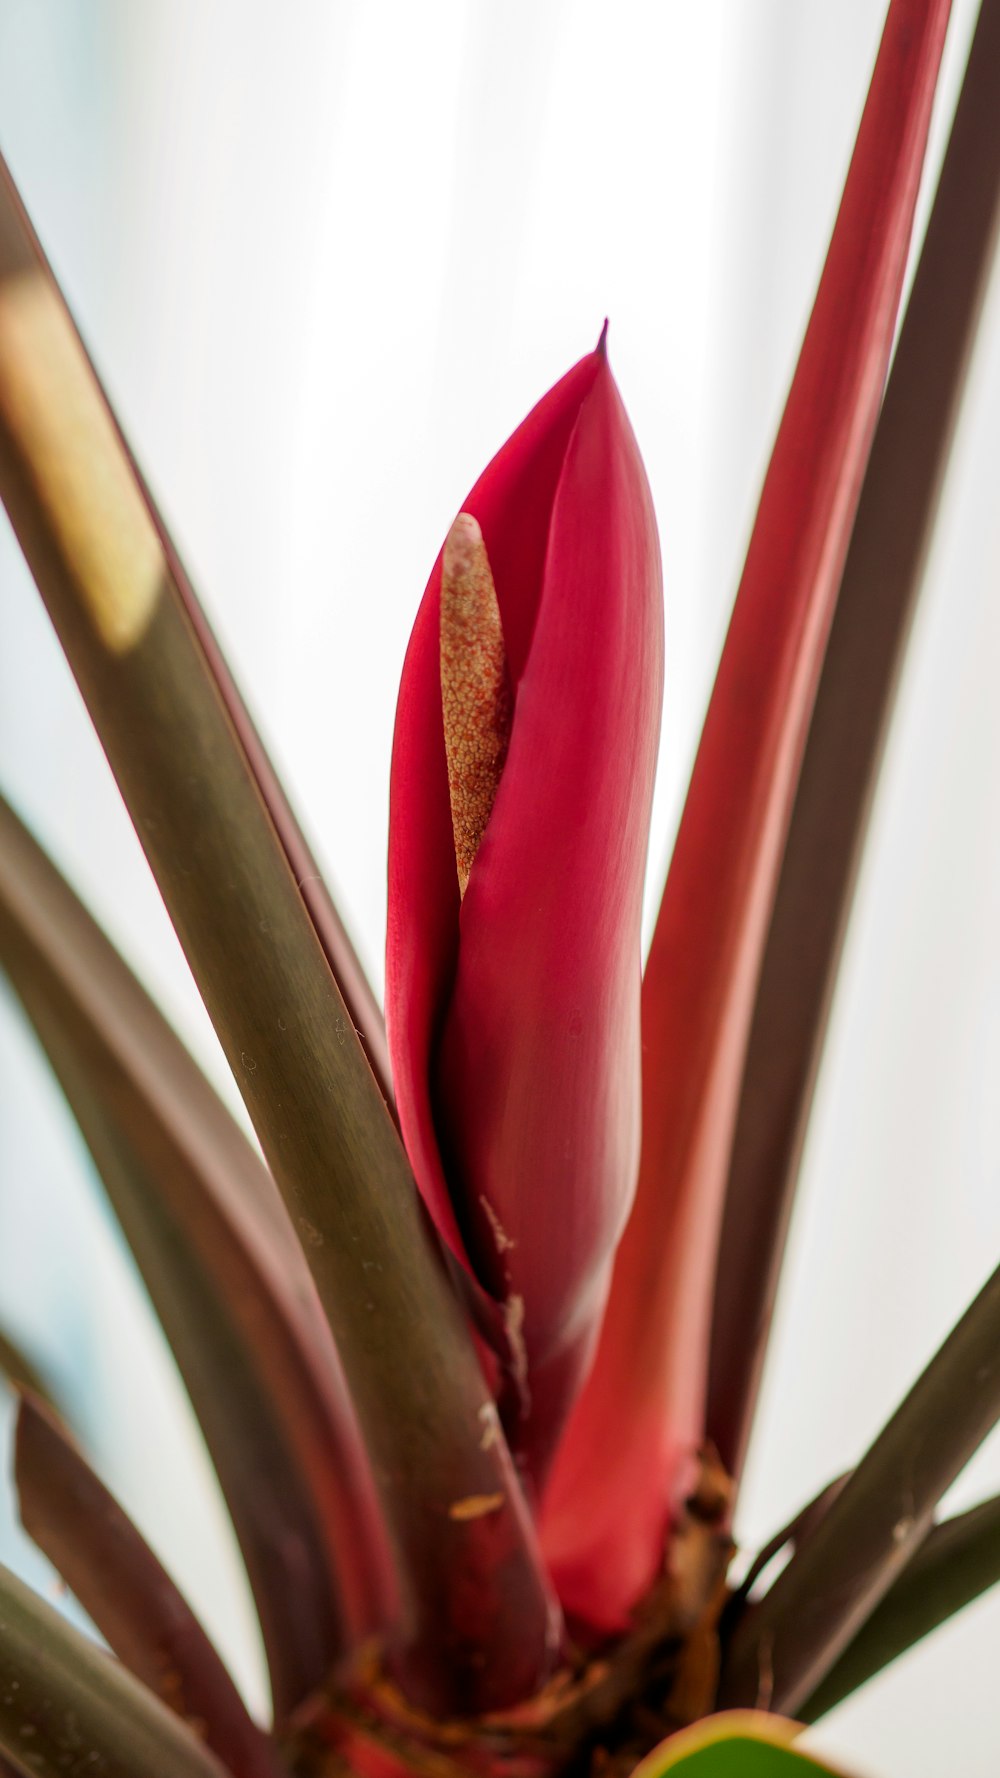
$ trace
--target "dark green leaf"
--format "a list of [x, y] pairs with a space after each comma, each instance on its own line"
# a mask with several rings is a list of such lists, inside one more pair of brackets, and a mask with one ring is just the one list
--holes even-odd
[[[552, 1599], [538, 1558], [527, 1505], [503, 1439], [483, 1434], [492, 1406], [471, 1338], [426, 1229], [408, 1163], [230, 711], [126, 449], [6, 171], [0, 183], [0, 491], [84, 695], [304, 1251], [338, 1346], [373, 1466], [403, 1583], [399, 1658], [411, 1689], [425, 1702], [465, 1710], [506, 1702], [534, 1688], [552, 1658]], [[467, 1512], [468, 1500], [492, 1502], [488, 1518]], [[469, 1571], [477, 1574], [471, 1613]]]
[[36, 1778], [88, 1778], [95, 1772], [103, 1778], [225, 1778], [225, 1769], [184, 1724], [112, 1658], [64, 1620], [5, 1569], [0, 1569], [0, 1749]]
[[46, 1048], [90, 1148], [188, 1386], [233, 1517], [260, 1616], [277, 1712], [282, 1718], [327, 1677], [347, 1630], [356, 1638], [370, 1633], [387, 1617], [388, 1593], [379, 1562], [381, 1548], [365, 1470], [327, 1325], [279, 1196], [258, 1157], [148, 997], [61, 877], [0, 797], [0, 958]]
[[759, 1703], [791, 1715], [812, 1695], [924, 1541], [937, 1503], [1000, 1417], [1000, 1270], [995, 1272], [847, 1481], [824, 1517], [797, 1550], [762, 1601], [749, 1607], [735, 1628], [723, 1664], [720, 1698], [728, 1705]]
[[709, 1390], [708, 1432], [732, 1472], [742, 1465], [758, 1389], [809, 1105], [875, 780], [916, 595], [919, 589], [996, 238], [1000, 205], [1000, 2], [984, 0], [932, 213], [904, 320], [863, 489], [812, 720], [756, 1000], [731, 1158], [716, 1287]]
[[21, 1402], [15, 1442], [15, 1478], [24, 1528], [58, 1571], [119, 1659], [181, 1719], [198, 1724], [203, 1739], [229, 1769], [248, 1778], [281, 1778], [282, 1768], [270, 1743], [252, 1721], [222, 1661], [181, 1594], [113, 1496], [104, 1487], [57, 1421], [28, 1395]]
[[361, 1044], [387, 1104], [392, 1107], [391, 1078], [383, 1015], [315, 860], [199, 602], [134, 460], [129, 452], [129, 463], [152, 513], [177, 594], [192, 625], [280, 841], [302, 897]]
[[812, 1723], [941, 1624], [1000, 1581], [1000, 1496], [933, 1528], [910, 1563], [820, 1685], [798, 1712], [803, 1721]]

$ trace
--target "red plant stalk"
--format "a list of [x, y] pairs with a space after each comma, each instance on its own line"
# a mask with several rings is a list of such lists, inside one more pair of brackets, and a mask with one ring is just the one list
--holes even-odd
[[746, 1043], [769, 916], [816, 687], [888, 365], [949, 7], [947, 0], [893, 0], [822, 278], [766, 478], [735, 608], [704, 728], [652, 946], [643, 988], [643, 1154], [636, 1204], [620, 1249], [595, 1363], [564, 1439], [545, 1502], [542, 1542], [569, 1614], [602, 1629], [621, 1628], [662, 1568], [670, 1523], [704, 1434], [706, 1376], [719, 1225]]
[[[501, 1360], [501, 1409], [512, 1442], [537, 1479], [542, 1476], [591, 1352], [608, 1289], [611, 1257], [633, 1197], [638, 1164], [640, 1097], [640, 917], [662, 687], [662, 598], [657, 535], [645, 473], [606, 358], [603, 341], [543, 399], [487, 468], [464, 505], [481, 530], [486, 559], [476, 556], [478, 529], [463, 516], [430, 578], [407, 651], [398, 706], [391, 778], [387, 1015], [397, 1106], [409, 1155], [429, 1209], [468, 1286], [477, 1319]], [[460, 570], [486, 613], [491, 570], [500, 621], [485, 615], [483, 670], [508, 713], [508, 733], [496, 737], [491, 807], [461, 895], [442, 701], [442, 647], [450, 699], [468, 694], [451, 686], [447, 607], [441, 632], [442, 558], [449, 602]]]

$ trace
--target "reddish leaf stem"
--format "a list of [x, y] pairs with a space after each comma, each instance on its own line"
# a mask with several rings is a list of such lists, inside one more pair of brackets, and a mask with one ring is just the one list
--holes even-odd
[[913, 611], [920, 586], [1000, 221], [1000, 3], [984, 0], [933, 208], [900, 335], [865, 479], [814, 710], [757, 993], [728, 1178], [716, 1284], [709, 1385], [708, 1430], [734, 1475], [739, 1473], [750, 1434], [809, 1109], [874, 788]]
[[643, 1156], [636, 1204], [622, 1243], [595, 1365], [569, 1430], [546, 1505], [546, 1545], [570, 1608], [607, 1624], [620, 1623], [659, 1571], [670, 1515], [691, 1459], [703, 1438], [711, 1310], [723, 1194], [745, 1051], [763, 948], [811, 710], [887, 369], [949, 8], [948, 0], [892, 0], [835, 230], [762, 493], [741, 584], [699, 748], [643, 984]]

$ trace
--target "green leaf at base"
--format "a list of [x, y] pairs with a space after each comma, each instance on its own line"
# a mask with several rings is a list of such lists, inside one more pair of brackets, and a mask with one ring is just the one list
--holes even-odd
[[809, 1778], [810, 1774], [827, 1774], [829, 1778], [836, 1778], [836, 1769], [798, 1749], [794, 1744], [801, 1731], [801, 1725], [760, 1712], [736, 1711], [715, 1715], [667, 1739], [639, 1764], [632, 1778], [655, 1778], [676, 1773], [678, 1778]]

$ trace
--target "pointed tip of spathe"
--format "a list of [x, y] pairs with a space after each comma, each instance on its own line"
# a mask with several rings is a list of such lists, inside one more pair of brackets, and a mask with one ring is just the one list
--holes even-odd
[[605, 317], [599, 338], [595, 350], [596, 354], [607, 361], [608, 355], [608, 349], [607, 344], [609, 325], [609, 318]]

